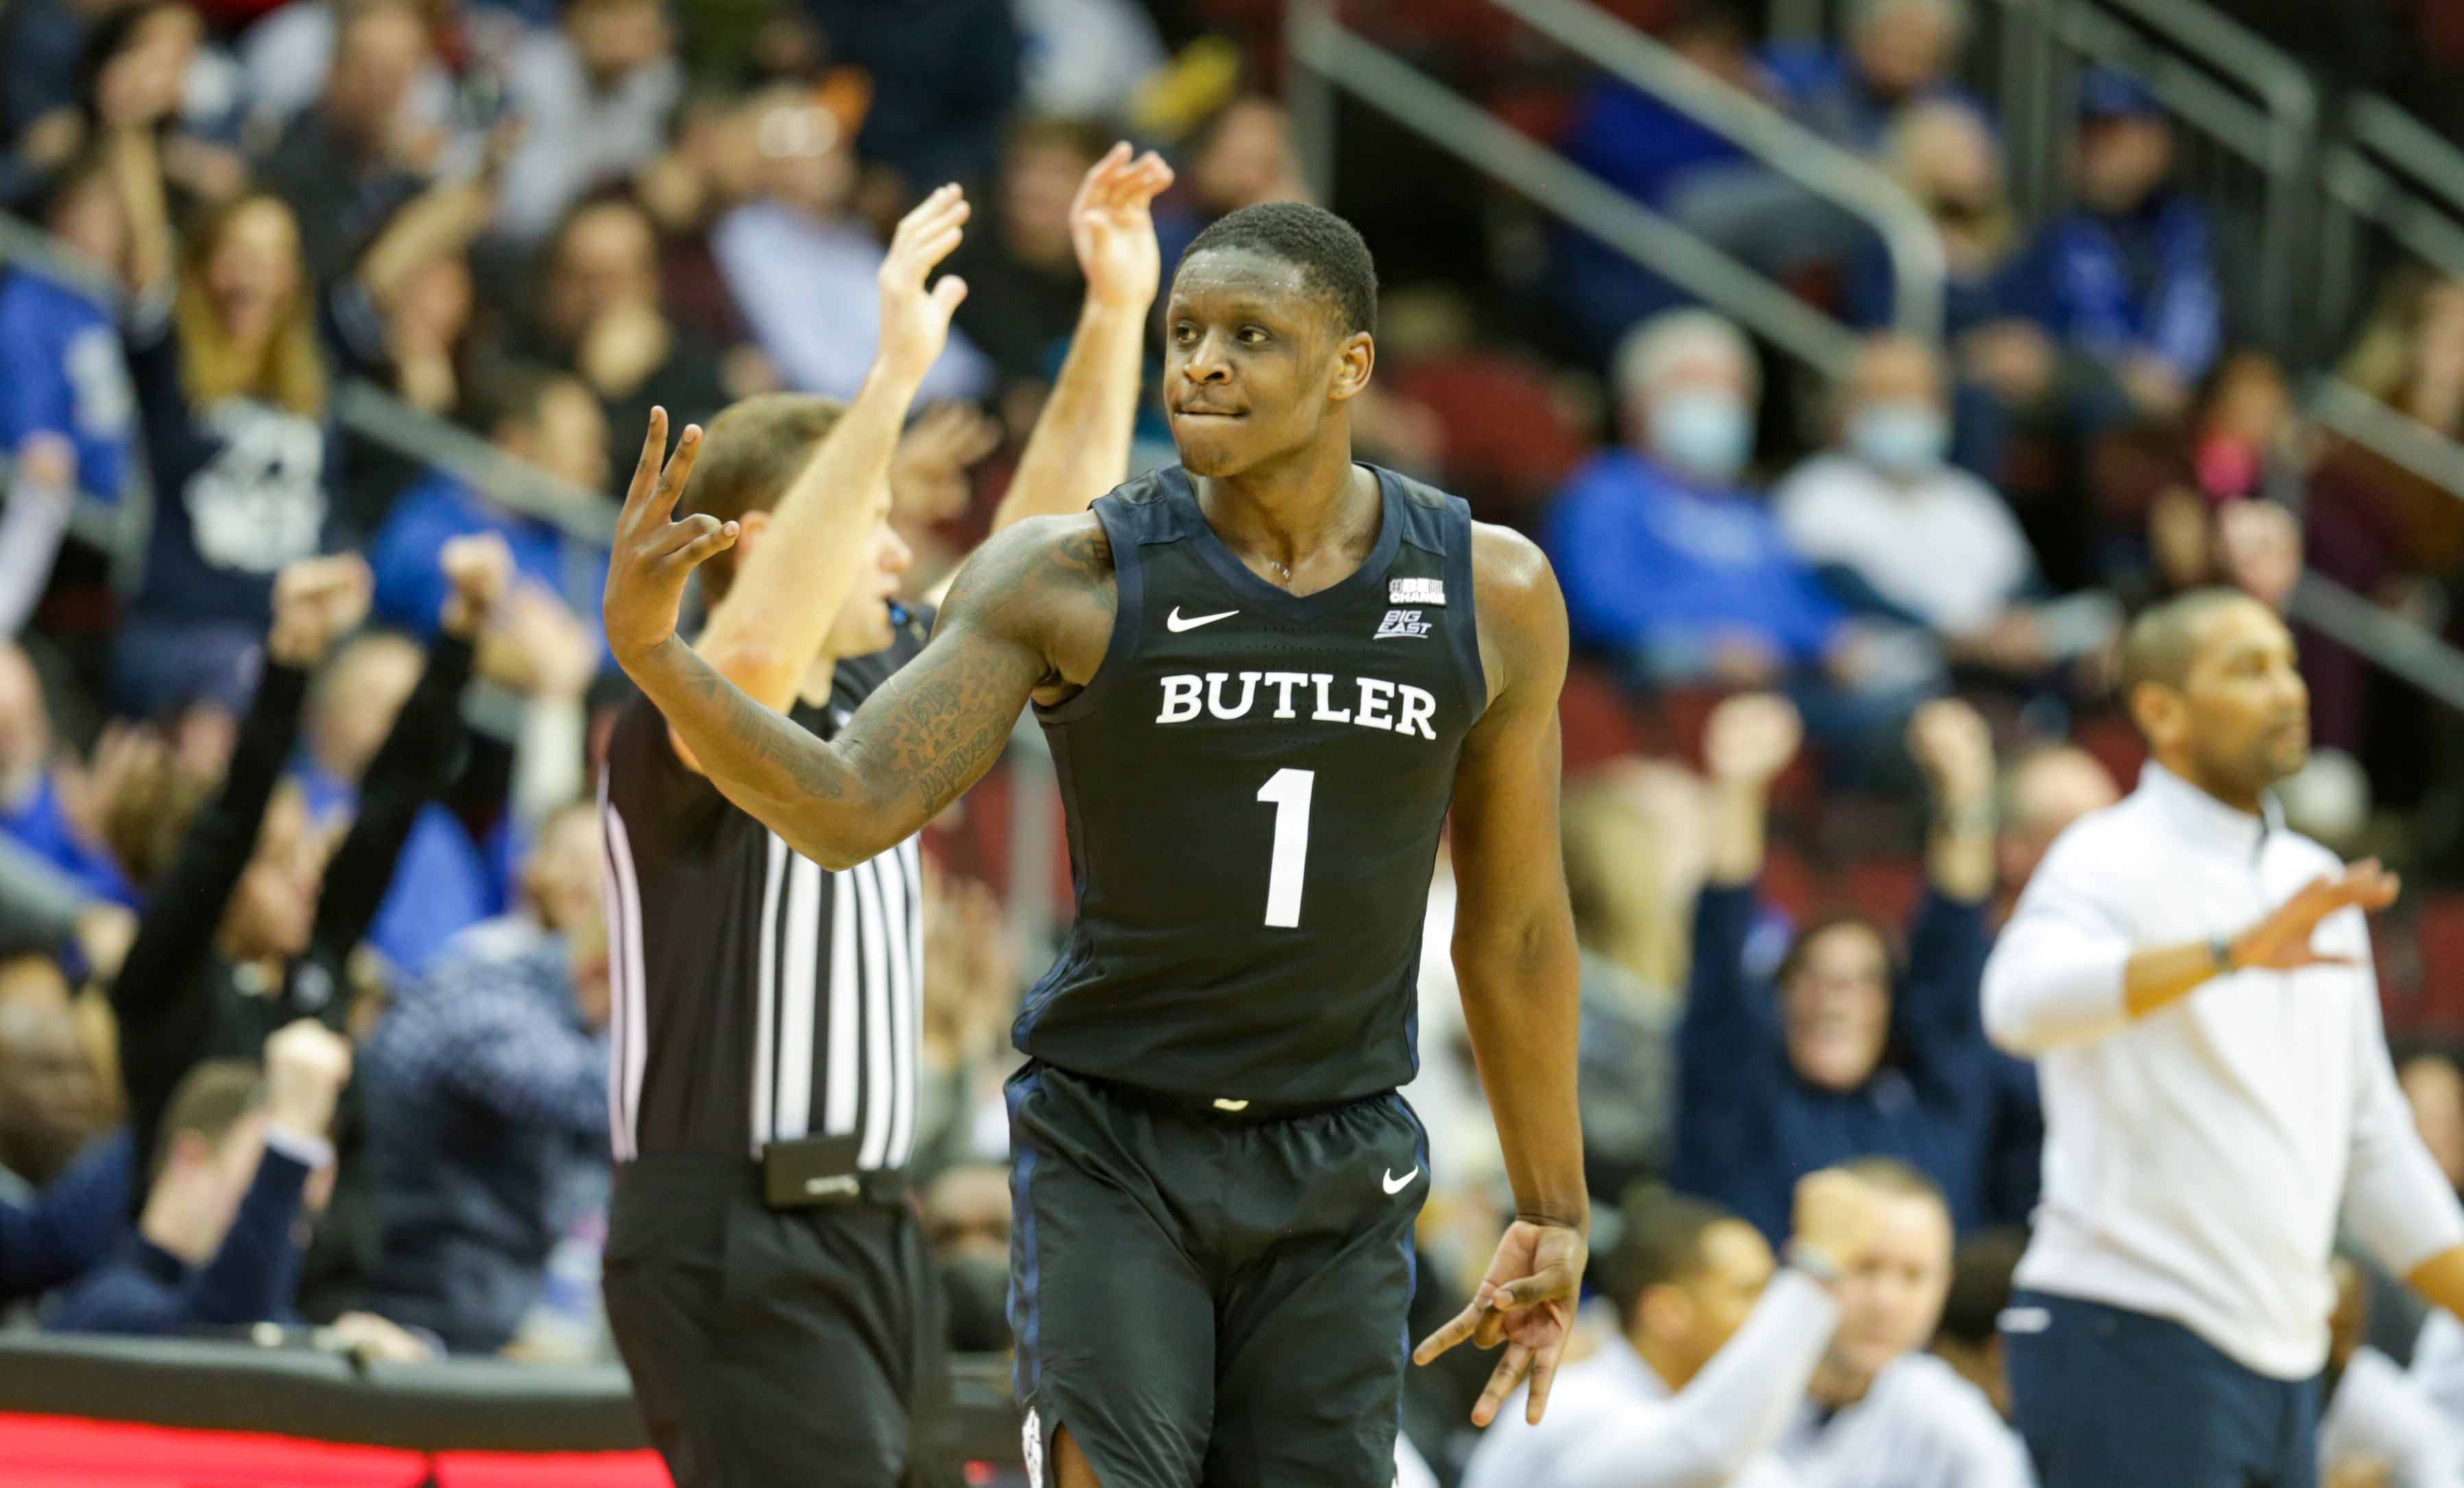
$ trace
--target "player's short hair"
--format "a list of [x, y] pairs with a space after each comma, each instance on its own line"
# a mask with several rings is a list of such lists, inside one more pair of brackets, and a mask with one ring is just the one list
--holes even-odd
[[2258, 602], [2240, 590], [2220, 585], [2196, 588], [2149, 607], [2133, 622], [2124, 635], [2120, 663], [2120, 690], [2125, 706], [2140, 684], [2151, 682], [2177, 689], [2183, 686], [2198, 658], [2199, 630], [2205, 620], [2234, 604], [2255, 604]]
[[1983, 1346], [1995, 1337], [2000, 1314], [2008, 1307], [2013, 1288], [2013, 1275], [2030, 1239], [2024, 1228], [2010, 1226], [1983, 1231], [1959, 1245], [1955, 1250], [1950, 1285], [1938, 1328], [1938, 1335], [1970, 1346]]
[[1707, 1262], [1705, 1237], [1715, 1225], [1738, 1219], [1732, 1212], [1709, 1200], [1677, 1193], [1656, 1183], [1642, 1183], [1629, 1190], [1620, 1207], [1618, 1237], [1598, 1264], [1600, 1285], [1624, 1324], [1630, 1327], [1642, 1295], [1654, 1286], [1686, 1281], [1700, 1273]]
[[1346, 334], [1375, 331], [1377, 312], [1377, 276], [1373, 257], [1362, 236], [1343, 218], [1324, 208], [1302, 203], [1266, 203], [1238, 209], [1217, 220], [1193, 240], [1178, 260], [1184, 267], [1192, 257], [1206, 252], [1248, 252], [1298, 267], [1309, 290], [1338, 315]]
[[263, 1102], [264, 1094], [262, 1075], [256, 1064], [243, 1060], [223, 1059], [203, 1061], [187, 1073], [175, 1088], [165, 1110], [152, 1161], [153, 1174], [159, 1175], [180, 1134], [195, 1132], [210, 1146], [218, 1147], [238, 1124]]
[[[771, 509], [846, 411], [844, 403], [802, 393], [771, 393], [741, 400], [718, 415], [706, 429], [701, 449], [678, 504], [680, 513], [710, 514], [723, 522]], [[705, 592], [714, 600], [722, 595], [734, 577], [734, 549], [715, 553], [701, 568]]]

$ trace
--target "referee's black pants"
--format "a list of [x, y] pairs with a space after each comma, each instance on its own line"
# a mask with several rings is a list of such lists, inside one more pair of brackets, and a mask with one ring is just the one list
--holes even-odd
[[910, 1207], [855, 1202], [779, 1211], [764, 1203], [759, 1167], [698, 1156], [663, 1155], [639, 1158], [617, 1171], [605, 1259], [605, 1308], [648, 1429], [679, 1488], [935, 1488], [949, 1479], [932, 1449], [948, 1389], [938, 1283]]

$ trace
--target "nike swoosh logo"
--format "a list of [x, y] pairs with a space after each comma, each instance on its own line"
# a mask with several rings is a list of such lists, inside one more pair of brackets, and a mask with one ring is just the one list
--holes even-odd
[[1390, 1169], [1386, 1171], [1381, 1180], [1385, 1193], [1391, 1196], [1399, 1193], [1419, 1176], [1420, 1170], [1417, 1165], [1399, 1179], [1393, 1175]]
[[1199, 627], [1239, 614], [1237, 609], [1184, 619], [1177, 607], [1167, 616], [1167, 627], [1171, 632], [1178, 633]]

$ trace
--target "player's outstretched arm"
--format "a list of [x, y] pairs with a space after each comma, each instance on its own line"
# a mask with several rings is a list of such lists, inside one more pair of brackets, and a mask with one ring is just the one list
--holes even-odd
[[992, 520], [996, 534], [1027, 515], [1076, 514], [1125, 479], [1138, 396], [1143, 383], [1145, 325], [1160, 282], [1160, 254], [1149, 205], [1174, 180], [1171, 168], [1153, 151], [1133, 159], [1129, 144], [1119, 142], [1089, 170], [1069, 211], [1074, 252], [1088, 282], [1085, 302], [1065, 362], [1022, 454], [1019, 468]]
[[1539, 1422], [1569, 1330], [1587, 1253], [1588, 1209], [1575, 1095], [1578, 1021], [1578, 956], [1558, 842], [1560, 750], [1557, 706], [1567, 661], [1567, 621], [1558, 586], [1536, 547], [1504, 529], [1477, 527], [1474, 541], [1476, 598], [1491, 694], [1487, 709], [1464, 740], [1450, 820], [1459, 896], [1453, 951], [1467, 1028], [1517, 1200], [1517, 1214], [1469, 1308], [1419, 1346], [1414, 1357], [1422, 1364], [1463, 1341], [1507, 1347], [1471, 1417], [1484, 1428], [1528, 1370], [1531, 1380], [1528, 1419]]
[[1036, 686], [1065, 680], [1028, 636], [1055, 586], [1111, 594], [1109, 554], [1092, 518], [1065, 535], [1043, 523], [1001, 536], [977, 554], [954, 586], [931, 645], [864, 704], [836, 740], [825, 742], [746, 693], [694, 652], [675, 631], [683, 589], [694, 566], [736, 540], [736, 526], [701, 514], [670, 519], [700, 442], [700, 429], [689, 427], [662, 472], [666, 414], [656, 410], [617, 529], [604, 611], [611, 652], [664, 715], [721, 792], [804, 855], [832, 869], [863, 862], [914, 832], [989, 769]]

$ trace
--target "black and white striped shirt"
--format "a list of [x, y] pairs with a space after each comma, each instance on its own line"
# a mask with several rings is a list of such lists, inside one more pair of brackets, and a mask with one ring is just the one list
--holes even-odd
[[[676, 758], [662, 715], [639, 700], [618, 719], [602, 781], [612, 988], [610, 1108], [616, 1159], [682, 1152], [738, 1159], [770, 1142], [820, 1135], [854, 1136], [862, 1169], [904, 1167], [915, 1143], [917, 1057], [922, 997], [923, 887], [921, 851], [913, 839], [844, 872], [832, 872], [797, 853]], [[826, 708], [799, 703], [791, 717], [825, 736], [922, 645], [923, 624], [912, 620], [891, 649], [840, 664]]]

